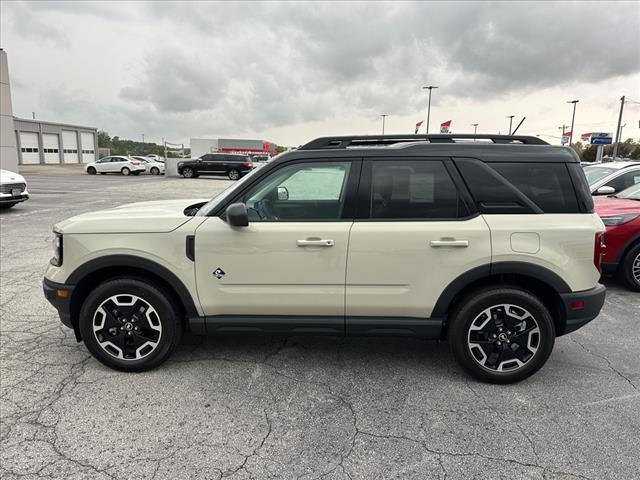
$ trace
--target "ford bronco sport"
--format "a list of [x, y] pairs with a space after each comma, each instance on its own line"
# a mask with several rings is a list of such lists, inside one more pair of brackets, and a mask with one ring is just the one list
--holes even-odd
[[44, 280], [44, 292], [62, 320], [99, 361], [116, 369], [136, 371], [154, 368], [169, 357], [186, 329], [195, 334], [250, 333], [364, 335], [402, 335], [447, 340], [457, 361], [468, 373], [486, 382], [507, 383], [524, 379], [542, 367], [550, 355], [556, 337], [576, 330], [597, 316], [604, 302], [605, 288], [599, 284], [604, 225], [593, 209], [592, 197], [577, 156], [568, 148], [551, 146], [536, 137], [475, 135], [391, 135], [376, 137], [319, 138], [255, 170], [211, 200], [155, 201], [132, 204], [74, 217], [55, 225], [54, 254]]

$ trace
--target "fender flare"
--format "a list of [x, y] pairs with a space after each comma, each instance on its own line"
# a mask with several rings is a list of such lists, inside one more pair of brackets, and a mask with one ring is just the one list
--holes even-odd
[[455, 297], [467, 287], [473, 283], [482, 279], [493, 275], [506, 274], [515, 274], [535, 279], [548, 285], [553, 289], [560, 294], [565, 293], [571, 293], [572, 291], [568, 284], [558, 275], [547, 268], [534, 264], [522, 262], [496, 262], [498, 263], [486, 264], [469, 270], [459, 276], [450, 283], [447, 286], [440, 295], [434, 307], [431, 317], [445, 317], [448, 309]]
[[165, 267], [151, 260], [133, 255], [114, 254], [101, 257], [88, 261], [77, 268], [71, 273], [65, 283], [76, 286], [89, 275], [105, 268], [122, 267], [132, 267], [138, 269], [147, 271], [161, 278], [172, 287], [185, 309], [187, 316], [195, 317], [199, 316], [194, 300], [189, 291], [182, 281], [173, 273]]

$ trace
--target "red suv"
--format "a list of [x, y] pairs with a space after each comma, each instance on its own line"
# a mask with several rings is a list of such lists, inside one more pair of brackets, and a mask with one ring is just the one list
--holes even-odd
[[602, 264], [604, 272], [618, 273], [632, 289], [640, 291], [640, 184], [636, 184], [614, 195], [603, 197], [594, 197], [595, 210], [600, 216], [606, 226], [606, 247], [602, 260]]

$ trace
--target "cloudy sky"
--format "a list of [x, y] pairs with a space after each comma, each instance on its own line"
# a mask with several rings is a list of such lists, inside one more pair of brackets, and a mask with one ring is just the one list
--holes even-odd
[[161, 137], [187, 144], [190, 137], [219, 137], [261, 138], [285, 145], [298, 145], [323, 134], [380, 133], [380, 114], [388, 114], [386, 133], [409, 133], [426, 114], [427, 95], [421, 86], [435, 84], [431, 114], [431, 132], [443, 121], [451, 119], [453, 132], [472, 132], [471, 123], [479, 123], [478, 132], [507, 132], [509, 122], [506, 116], [527, 117], [519, 133], [544, 134], [549, 142], [559, 142], [559, 125], [571, 123], [571, 107], [566, 101], [578, 98], [575, 133], [615, 130], [620, 96], [625, 95], [636, 102], [625, 106], [623, 137], [640, 137], [640, 3], [464, 2], [214, 3], [127, 2], [1, 2], [0, 46], [8, 53], [14, 115], [30, 118], [33, 110], [38, 118], [98, 127], [121, 137], [160, 142]]

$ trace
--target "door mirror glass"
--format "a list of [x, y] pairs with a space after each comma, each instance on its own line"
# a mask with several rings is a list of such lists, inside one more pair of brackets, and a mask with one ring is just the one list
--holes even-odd
[[277, 199], [280, 201], [285, 201], [289, 199], [289, 192], [287, 188], [288, 187], [280, 186], [278, 187], [277, 188]]
[[226, 212], [226, 217], [228, 224], [234, 227], [245, 227], [249, 225], [248, 213], [246, 205], [243, 203], [233, 203], [227, 207]]
[[597, 195], [610, 195], [615, 193], [616, 191], [613, 187], [609, 186], [601, 186], [596, 192]]

